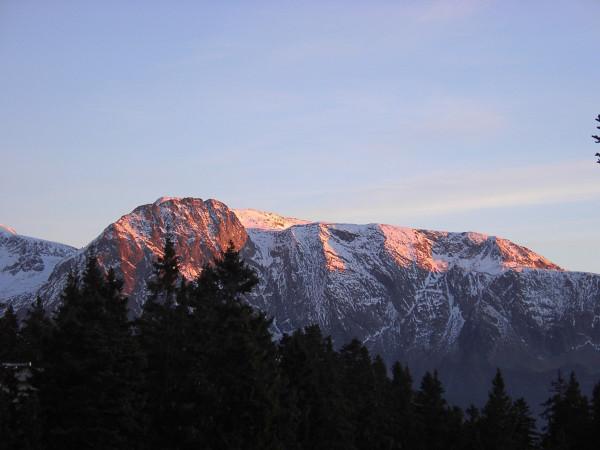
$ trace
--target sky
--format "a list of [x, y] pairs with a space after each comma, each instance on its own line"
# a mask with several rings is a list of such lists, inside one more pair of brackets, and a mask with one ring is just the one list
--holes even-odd
[[477, 231], [505, 237], [528, 247], [570, 270], [600, 272], [600, 167], [593, 156], [600, 148], [591, 138], [600, 109], [600, 0], [513, 1], [509, 0], [289, 1], [62, 1], [0, 0], [0, 221], [21, 233], [82, 247], [123, 214], [163, 196], [215, 198], [232, 207], [262, 209], [305, 219], [357, 223], [375, 222], [448, 231]]

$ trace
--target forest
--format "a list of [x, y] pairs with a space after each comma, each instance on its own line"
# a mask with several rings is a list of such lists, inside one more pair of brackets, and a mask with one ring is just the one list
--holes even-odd
[[173, 241], [167, 237], [162, 256], [155, 261], [142, 314], [133, 320], [128, 315], [127, 300], [114, 270], [103, 271], [94, 255], [87, 258], [84, 272], [70, 274], [57, 311], [47, 312], [39, 298], [21, 321], [9, 306], [0, 321], [0, 448], [5, 449], [414, 449], [595, 449], [600, 439], [600, 382], [589, 399], [582, 393], [575, 374], [558, 375], [549, 389], [542, 416], [535, 418], [524, 398], [511, 399], [499, 369], [491, 382], [487, 402], [463, 410], [446, 402], [442, 383], [435, 371], [413, 381], [409, 368], [398, 362], [389, 368], [357, 339], [338, 347], [314, 325], [275, 340], [270, 332], [271, 320], [245, 303], [244, 298], [260, 281], [232, 246], [213, 264], [205, 266], [199, 278], [190, 283], [181, 276]]

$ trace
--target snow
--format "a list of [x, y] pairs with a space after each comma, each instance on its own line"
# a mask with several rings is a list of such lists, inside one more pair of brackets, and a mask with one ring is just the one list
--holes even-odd
[[296, 225], [303, 225], [311, 223], [311, 221], [282, 216], [277, 214], [253, 209], [233, 209], [234, 212], [244, 227], [248, 229], [271, 230], [283, 230]]
[[15, 229], [11, 227], [7, 226], [3, 224], [0, 224], [0, 234], [9, 235], [16, 235], [17, 233]]
[[45, 283], [56, 265], [66, 257], [76, 252], [76, 249], [66, 245], [44, 240], [18, 235], [11, 227], [1, 226], [0, 231], [0, 300], [9, 302], [31, 300], [41, 285]]
[[177, 201], [182, 199], [179, 197], [174, 197], [164, 196], [159, 198], [152, 204], [157, 206], [169, 201]]

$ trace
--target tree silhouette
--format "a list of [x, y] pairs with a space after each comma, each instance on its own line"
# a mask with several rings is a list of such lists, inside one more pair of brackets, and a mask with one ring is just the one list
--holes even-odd
[[[592, 137], [595, 141], [596, 143], [600, 143], [600, 136], [598, 135], [592, 135]], [[597, 162], [600, 164], [600, 152], [599, 152], [594, 155], [599, 158]], [[595, 120], [600, 123], [600, 113], [596, 118]], [[599, 130], [600, 130], [600, 126], [595, 127]]]

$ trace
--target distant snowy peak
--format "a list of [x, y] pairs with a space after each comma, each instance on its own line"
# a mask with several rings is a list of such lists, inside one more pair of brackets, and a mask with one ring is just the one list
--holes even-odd
[[387, 225], [378, 225], [385, 237], [385, 248], [398, 264], [405, 267], [413, 263], [422, 268], [436, 272], [445, 271], [453, 267], [458, 267], [468, 271], [497, 274], [506, 270], [516, 270], [533, 269], [564, 270], [541, 255], [505, 239], [474, 232], [456, 233], [414, 229]]
[[11, 227], [7, 226], [3, 224], [0, 224], [0, 234], [9, 235], [16, 235], [17, 233], [15, 229]]
[[[382, 224], [357, 225], [316, 222], [283, 216], [275, 213], [251, 209], [235, 209], [235, 213], [250, 235], [255, 244], [263, 246], [273, 242], [265, 234], [287, 230], [292, 227], [293, 240], [312, 240], [311, 244], [304, 244], [322, 253], [328, 270], [339, 271], [350, 267], [348, 254], [377, 252], [382, 248], [401, 267], [415, 266], [433, 272], [443, 272], [455, 267], [468, 271], [492, 274], [498, 274], [508, 270], [544, 269], [551, 270], [562, 270], [559, 266], [530, 250], [505, 239], [474, 232], [457, 233], [416, 229], [405, 227]], [[263, 253], [268, 254], [272, 249], [263, 248]], [[359, 236], [366, 239], [355, 239]]]
[[267, 212], [254, 209], [233, 209], [234, 212], [246, 229], [269, 230], [283, 230], [296, 225], [303, 225], [311, 223], [311, 221], [289, 217], [282, 216], [271, 212]]
[[0, 228], [0, 301], [9, 301], [10, 303], [25, 304], [32, 300], [39, 287], [45, 282], [56, 265], [65, 258], [75, 254], [76, 249], [67, 245], [35, 238], [18, 235], [15, 230], [2, 224]]

